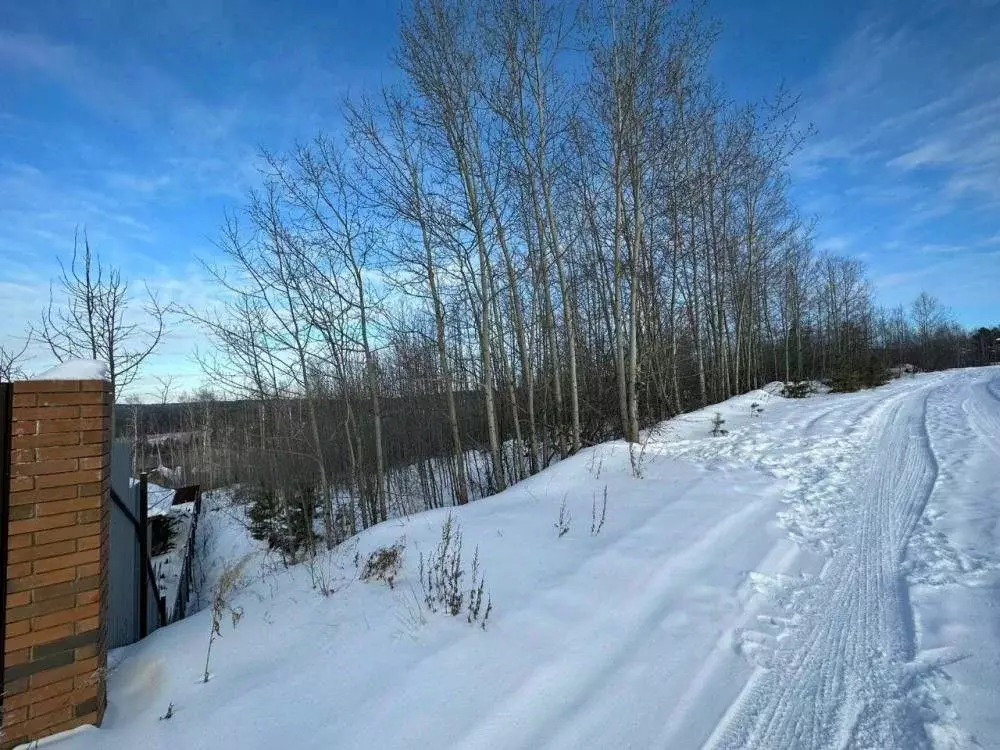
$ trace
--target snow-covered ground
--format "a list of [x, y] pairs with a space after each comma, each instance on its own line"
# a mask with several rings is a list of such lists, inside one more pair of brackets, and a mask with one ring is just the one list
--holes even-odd
[[[213, 613], [207, 609], [115, 654], [105, 725], [57, 740], [58, 750], [273, 748], [700, 748], [1000, 748], [1000, 367], [912, 376], [870, 392], [789, 400], [770, 387], [665, 423], [632, 456], [621, 442], [593, 447], [496, 496], [450, 511], [462, 530], [467, 566], [476, 547], [493, 608], [485, 629], [424, 608], [418, 562], [434, 550], [449, 510], [433, 511], [382, 524], [310, 566], [283, 569], [251, 543], [231, 508], [205, 511], [205, 578], [217, 582], [227, 563], [245, 558], [245, 581], [230, 603], [242, 614], [235, 626], [227, 613], [212, 649], [209, 682], [201, 682]], [[403, 567], [393, 586], [360, 580], [355, 560], [401, 539], [405, 544]], [[606, 522], [595, 535], [592, 519], [607, 492]], [[709, 436], [718, 411], [729, 434]]]

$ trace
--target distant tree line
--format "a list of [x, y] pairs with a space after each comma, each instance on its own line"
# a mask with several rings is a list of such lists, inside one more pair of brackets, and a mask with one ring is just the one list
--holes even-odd
[[900, 306], [887, 311], [880, 311], [877, 319], [878, 341], [883, 360], [887, 362], [911, 364], [920, 370], [928, 371], [954, 367], [977, 366], [1000, 363], [1000, 327], [982, 327], [969, 332], [955, 322], [951, 312], [934, 297], [922, 292], [907, 310]]

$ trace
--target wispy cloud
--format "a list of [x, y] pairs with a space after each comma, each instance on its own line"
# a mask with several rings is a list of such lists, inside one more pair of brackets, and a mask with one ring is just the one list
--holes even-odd
[[0, 205], [0, 249], [14, 254], [28, 252], [34, 248], [27, 242], [28, 238], [45, 241], [61, 237], [64, 244], [71, 237], [75, 227], [82, 225], [102, 226], [105, 233], [120, 236], [122, 240], [148, 242], [154, 239], [152, 228], [129, 210], [136, 205], [118, 195], [96, 189], [88, 184], [77, 184], [49, 174], [29, 164], [0, 162], [0, 193], [6, 197]]
[[143, 175], [120, 172], [111, 172], [103, 177], [111, 189], [127, 191], [135, 193], [148, 194], [156, 193], [169, 186], [172, 181], [170, 176], [165, 174], [147, 176]]
[[[804, 116], [815, 125], [818, 135], [804, 147], [793, 166], [794, 176], [807, 200], [820, 207], [819, 246], [851, 239], [844, 252], [870, 254], [878, 288], [891, 300], [926, 287], [955, 303], [978, 299], [982, 310], [988, 295], [982, 279], [997, 280], [1000, 270], [980, 270], [996, 236], [995, 214], [1000, 205], [1000, 49], [995, 42], [1000, 30], [1000, 2], [887, 1], [870, 4], [819, 75], [804, 86]], [[979, 291], [963, 294], [962, 283]]]
[[0, 29], [0, 63], [15, 67], [41, 70], [62, 78], [73, 78], [80, 73], [75, 67], [79, 62], [71, 46], [53, 43], [40, 35], [17, 33]]
[[942, 107], [942, 114], [919, 123], [922, 134], [914, 145], [888, 161], [888, 166], [904, 173], [922, 170], [940, 170], [943, 196], [950, 202], [966, 199], [985, 201], [990, 207], [1000, 205], [1000, 61], [983, 66], [958, 92], [945, 98], [950, 106], [948, 110]]
[[812, 83], [806, 102], [806, 116], [815, 123], [820, 136], [807, 144], [799, 159], [799, 168], [815, 178], [825, 168], [837, 167], [868, 175], [868, 182], [891, 181], [921, 170], [920, 183], [950, 205], [959, 200], [973, 199], [994, 204], [1000, 200], [1000, 54], [994, 40], [1000, 31], [1000, 6], [962, 7], [928, 2], [904, 5], [909, 14], [890, 13], [884, 5], [865, 15], [858, 28], [842, 45], [821, 77]]
[[817, 244], [818, 250], [836, 254], [840, 254], [852, 249], [855, 244], [854, 239], [848, 236], [839, 236], [835, 235], [822, 238]]
[[925, 278], [929, 272], [929, 269], [917, 269], [912, 271], [903, 271], [884, 274], [875, 278], [874, 282], [877, 289], [886, 290], [905, 285], [910, 285]]
[[[122, 268], [138, 292], [144, 280], [166, 301], [206, 305], [213, 291], [192, 259], [197, 255], [210, 258], [223, 211], [244, 203], [248, 189], [260, 183], [258, 146], [282, 150], [322, 129], [338, 128], [338, 104], [349, 87], [378, 82], [382, 74], [381, 21], [365, 11], [345, 32], [342, 15], [261, 3], [221, 3], [214, 0], [180, 0], [152, 5], [139, 14], [122, 4], [68, 0], [64, 3], [14, 3], [0, 14], [0, 81], [18, 86], [15, 97], [0, 96], [0, 261], [6, 286], [0, 285], [0, 337], [20, 335], [24, 320], [36, 319], [58, 256], [65, 258], [72, 249], [73, 229], [84, 226], [105, 260]], [[202, 334], [176, 323], [154, 368], [184, 367], [185, 355]]]
[[40, 76], [64, 90], [97, 113], [132, 127], [164, 129], [175, 133], [179, 139], [198, 143], [215, 142], [230, 137], [241, 116], [239, 108], [231, 103], [206, 102], [191, 94], [175, 79], [138, 57], [110, 64], [81, 47], [36, 34], [17, 33], [0, 29], [0, 68]]

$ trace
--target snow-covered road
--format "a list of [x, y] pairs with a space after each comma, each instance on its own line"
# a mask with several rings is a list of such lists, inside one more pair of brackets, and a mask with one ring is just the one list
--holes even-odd
[[[774, 655], [770, 670], [756, 672], [712, 744], [728, 748], [856, 747], [875, 748], [918, 748], [927, 746], [920, 703], [913, 697], [912, 665], [916, 643], [903, 563], [910, 538], [934, 487], [939, 467], [928, 433], [927, 404], [942, 386], [934, 380], [886, 399], [852, 423], [841, 440], [852, 460], [833, 469], [828, 480], [840, 484], [844, 498], [832, 532], [834, 552], [804, 597], [794, 625]], [[807, 453], [806, 459], [825, 460]]]
[[[893, 749], [1000, 747], [1000, 367], [909, 377], [873, 391], [789, 401], [763, 390], [666, 422], [632, 463], [622, 442], [596, 446], [492, 498], [455, 510], [469, 557], [476, 546], [495, 609], [485, 632], [461, 619], [422, 612], [418, 559], [434, 548], [448, 510], [434, 511], [378, 526], [360, 537], [359, 555], [403, 538], [407, 556], [395, 589], [356, 580], [353, 549], [316, 566], [268, 572], [239, 599], [244, 617], [212, 648], [212, 681], [199, 683], [210, 620], [203, 612], [127, 650], [111, 678], [106, 727], [65, 739], [66, 748], [374, 748], [616, 748]], [[223, 525], [219, 548], [241, 549], [239, 528]], [[591, 534], [592, 514], [607, 492], [607, 524]], [[339, 590], [326, 598], [312, 588], [317, 573]], [[709, 436], [716, 411], [726, 419], [727, 436]], [[570, 519], [562, 536], [554, 528], [563, 505]], [[172, 702], [174, 718], [157, 721]]]
[[[974, 502], [984, 509], [980, 521], [995, 532], [1000, 514], [996, 458], [1000, 458], [1000, 371], [993, 369], [927, 376], [871, 393], [836, 399], [818, 414], [782, 420], [787, 438], [765, 443], [746, 436], [711, 448], [716, 458], [728, 454], [788, 473], [799, 480], [789, 496], [788, 529], [799, 532], [807, 518], [805, 542], [821, 542], [825, 552], [817, 575], [803, 584], [780, 630], [758, 640], [774, 644], [763, 667], [756, 671], [706, 744], [721, 748], [877, 748], [972, 747], [977, 734], [986, 747], [1000, 747], [1000, 662], [997, 658], [997, 538], [989, 533], [986, 544], [967, 547], [956, 573], [967, 575], [936, 583], [954, 590], [994, 573], [980, 613], [961, 624], [966, 627], [983, 626], [993, 618], [994, 629], [975, 647], [922, 652], [911, 598], [908, 571], [916, 569], [940, 575], [948, 571], [952, 546], [946, 534], [929, 532], [930, 518], [946, 516], [953, 505]], [[938, 691], [943, 664], [987, 656], [993, 677], [991, 682], [961, 686], [974, 693], [984, 690], [992, 695], [993, 715], [973, 733], [946, 719], [961, 717]], [[931, 511], [917, 544], [910, 545], [929, 505]], [[788, 449], [776, 457], [773, 449], [784, 444]]]

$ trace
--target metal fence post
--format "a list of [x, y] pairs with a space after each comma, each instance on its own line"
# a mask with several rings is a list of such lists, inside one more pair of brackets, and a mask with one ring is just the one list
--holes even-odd
[[149, 634], [148, 611], [148, 589], [149, 585], [148, 568], [148, 506], [147, 502], [148, 492], [148, 475], [143, 471], [139, 476], [138, 539], [140, 551], [139, 560], [139, 611], [140, 637], [144, 638]]

